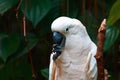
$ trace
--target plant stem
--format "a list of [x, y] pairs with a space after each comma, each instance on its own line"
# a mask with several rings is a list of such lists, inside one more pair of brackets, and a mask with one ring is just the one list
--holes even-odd
[[23, 0], [19, 0], [18, 7], [17, 5], [16, 12], [16, 16], [18, 19], [18, 11], [21, 5], [22, 1]]
[[33, 80], [37, 79], [36, 78], [34, 67], [32, 58], [30, 49], [28, 45], [29, 42], [28, 41], [26, 29], [26, 19], [25, 15], [27, 6], [27, 0], [25, 0], [25, 2], [24, 6], [25, 6], [24, 10], [23, 23], [24, 34], [26, 45], [26, 46], [28, 53], [28, 57], [29, 57], [32, 69], [32, 74]]
[[104, 19], [103, 22], [102, 22], [100, 27], [98, 31], [98, 39], [97, 48], [97, 52], [95, 56], [96, 60], [97, 60], [98, 74], [98, 80], [104, 80], [105, 75], [104, 74], [104, 68], [103, 55], [103, 47], [105, 40], [106, 24], [106, 19]]

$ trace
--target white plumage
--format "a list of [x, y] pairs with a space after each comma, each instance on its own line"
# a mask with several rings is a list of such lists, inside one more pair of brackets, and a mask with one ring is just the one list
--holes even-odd
[[62, 47], [62, 52], [60, 56], [59, 56], [54, 62], [52, 58], [55, 53], [54, 51], [51, 55], [50, 63], [49, 74], [49, 80], [97, 80], [97, 65], [95, 57], [94, 57], [96, 53], [97, 48], [96, 46], [91, 40], [87, 32], [85, 27], [84, 26], [79, 20], [66, 17], [60, 17], [53, 21], [53, 22], [51, 26], [51, 30], [54, 32], [58, 32], [65, 36], [66, 39], [64, 47]]

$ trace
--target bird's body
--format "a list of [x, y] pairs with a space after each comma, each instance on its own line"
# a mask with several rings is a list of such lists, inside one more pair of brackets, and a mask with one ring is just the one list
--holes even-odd
[[65, 44], [66, 45], [62, 46], [62, 50], [61, 54], [57, 59], [53, 61], [53, 57], [56, 52], [53, 52], [51, 55], [50, 69], [50, 73], [49, 80], [97, 80], [97, 69], [96, 58], [95, 60], [94, 56], [96, 53], [96, 49], [97, 49], [96, 45], [92, 42], [87, 33], [85, 28], [80, 21], [66, 17], [61, 17], [57, 19], [52, 23], [52, 30], [53, 32], [56, 31], [63, 35], [67, 39], [65, 40]]

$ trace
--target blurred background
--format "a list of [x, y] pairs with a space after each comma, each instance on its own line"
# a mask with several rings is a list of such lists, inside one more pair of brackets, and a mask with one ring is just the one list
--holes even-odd
[[[51, 23], [57, 18], [61, 16], [66, 16], [79, 19], [86, 27], [89, 34], [92, 40], [96, 43], [97, 43], [97, 32], [103, 19], [106, 18], [107, 22], [106, 39], [104, 47], [104, 63], [105, 67], [108, 71], [108, 72], [111, 76], [109, 80], [120, 80], [120, 27], [120, 0], [0, 0], [0, 80], [44, 80], [48, 80], [48, 76], [49, 58], [51, 53], [53, 41], [52, 43], [52, 40]], [[26, 40], [25, 42], [23, 22], [25, 21], [26, 25], [27, 41]], [[32, 78], [32, 73], [33, 71], [36, 77], [35, 79]], [[22, 19], [26, 17], [26, 20], [22, 21], [24, 20]]]

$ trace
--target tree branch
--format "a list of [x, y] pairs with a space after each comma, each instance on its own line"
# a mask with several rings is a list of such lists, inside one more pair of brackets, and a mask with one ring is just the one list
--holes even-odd
[[23, 0], [19, 0], [19, 2], [16, 9], [15, 8], [16, 14], [17, 19], [18, 17], [18, 11], [21, 5], [22, 1]]
[[26, 19], [25, 15], [27, 6], [27, 0], [25, 0], [24, 9], [23, 24], [24, 34], [26, 44], [27, 52], [28, 50], [28, 55], [32, 69], [32, 76], [33, 80], [37, 79], [36, 78], [34, 67], [32, 58], [30, 49], [28, 45], [29, 42], [28, 41], [26, 29]]
[[102, 22], [100, 27], [98, 31], [98, 37], [97, 35], [98, 40], [97, 47], [97, 52], [95, 56], [96, 60], [97, 60], [98, 74], [98, 80], [105, 80], [105, 73], [106, 73], [108, 72], [104, 71], [104, 67], [103, 54], [103, 48], [105, 40], [106, 26], [106, 20], [105, 18]]

